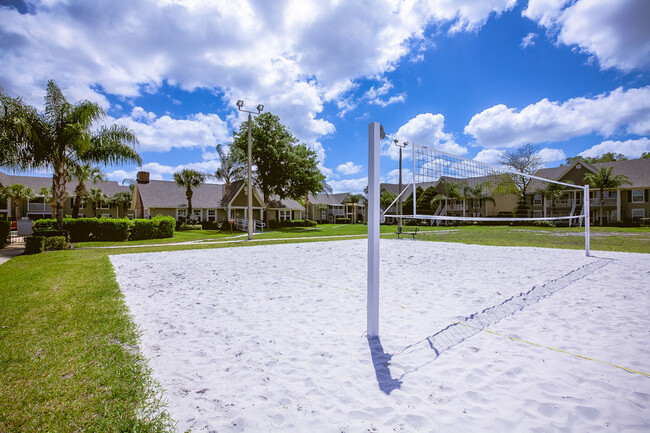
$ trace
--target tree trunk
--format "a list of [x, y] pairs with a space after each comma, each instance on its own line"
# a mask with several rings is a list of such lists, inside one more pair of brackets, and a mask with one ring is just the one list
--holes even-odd
[[56, 208], [56, 213], [57, 227], [62, 230], [63, 227], [64, 205], [64, 201], [66, 197], [66, 170], [64, 162], [58, 162], [54, 165], [53, 186], [53, 196]]
[[600, 218], [599, 220], [600, 226], [603, 226], [603, 215], [604, 197], [604, 191], [602, 188], [600, 191]]
[[186, 220], [186, 222], [190, 222], [192, 219], [192, 197], [193, 193], [192, 193], [191, 189], [188, 188], [186, 192], [186, 196], [188, 204], [188, 214]]
[[21, 200], [14, 199], [14, 210], [15, 208], [14, 214], [17, 222], [21, 217]]
[[51, 209], [51, 218], [54, 219], [56, 218], [56, 205], [53, 201], [50, 203]]

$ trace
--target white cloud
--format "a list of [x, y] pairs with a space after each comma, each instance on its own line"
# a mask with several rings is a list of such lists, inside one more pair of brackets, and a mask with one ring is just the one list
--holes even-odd
[[474, 159], [474, 160], [488, 164], [495, 165], [499, 164], [499, 160], [500, 162], [504, 156], [505, 152], [504, 150], [494, 149], [484, 149], [479, 152]]
[[[433, 24], [448, 26], [449, 32], [476, 31], [494, 14], [499, 14], [514, 7], [516, 0], [479, 0], [412, 2], [381, 0], [371, 3], [310, 0], [215, 2], [181, 1], [96, 2], [70, 0], [65, 2], [33, 3], [33, 14], [21, 14], [12, 7], [0, 7], [0, 58], [3, 66], [0, 72], [0, 87], [12, 95], [21, 95], [31, 104], [42, 108], [45, 85], [49, 78], [55, 78], [70, 100], [89, 99], [108, 107], [108, 101], [98, 90], [128, 99], [160, 88], [163, 82], [187, 91], [203, 88], [214, 90], [225, 100], [244, 99], [250, 107], [262, 102], [268, 111], [278, 114], [295, 135], [314, 149], [322, 160], [326, 155], [319, 140], [335, 131], [332, 123], [320, 117], [324, 102], [334, 101], [342, 111], [355, 108], [348, 96], [358, 79], [380, 77], [396, 68], [399, 62], [427, 46], [425, 29]], [[407, 95], [399, 94], [369, 101], [382, 105], [403, 102]]]
[[355, 179], [333, 180], [327, 183], [333, 188], [333, 193], [345, 192], [358, 193], [362, 193], [366, 186], [368, 182], [367, 177]]
[[[462, 155], [467, 153], [467, 149], [455, 142], [452, 134], [444, 132], [444, 116], [441, 114], [423, 113], [418, 115], [399, 128], [395, 135], [398, 139], [403, 140], [423, 146], [434, 148], [442, 151], [458, 155]], [[399, 148], [393, 144], [392, 140], [387, 140], [382, 147], [382, 155], [388, 156], [394, 160], [399, 160]], [[403, 152], [403, 157], [410, 158], [412, 152], [408, 151]]]
[[524, 49], [528, 47], [536, 45], [535, 44], [535, 39], [538, 35], [535, 33], [528, 33], [522, 40], [520, 46], [520, 47]]
[[[120, 182], [124, 179], [135, 179], [138, 171], [145, 171], [150, 173], [150, 179], [155, 180], [171, 180], [174, 173], [186, 169], [191, 169], [210, 174], [220, 167], [220, 161], [211, 160], [213, 161], [203, 161], [195, 163], [183, 164], [175, 166], [166, 165], [155, 162], [143, 164], [142, 166], [132, 170], [116, 170], [105, 173], [108, 179]], [[208, 178], [207, 183], [213, 183], [217, 181]]]
[[650, 133], [650, 86], [624, 91], [621, 87], [608, 94], [602, 94], [592, 98], [573, 98], [561, 103], [544, 99], [519, 111], [501, 104], [487, 109], [473, 116], [463, 131], [475, 137], [477, 144], [489, 148], [512, 148], [528, 143], [558, 142], [593, 133], [607, 137], [623, 129], [628, 133], [643, 135]]
[[353, 162], [349, 161], [348, 162], [338, 165], [336, 169], [338, 172], [344, 175], [351, 175], [356, 174], [360, 172], [362, 167], [361, 165], [355, 165]]
[[611, 152], [614, 153], [620, 153], [631, 159], [640, 158], [644, 152], [650, 152], [650, 139], [646, 137], [638, 139], [634, 139], [623, 141], [614, 141], [608, 140], [594, 146], [580, 153], [579, 156], [590, 157], [597, 157], [605, 153]]
[[635, 69], [640, 69], [650, 65], [650, 27], [648, 23], [650, 15], [650, 3], [646, 0], [580, 0], [573, 2], [569, 0], [530, 0], [527, 9], [521, 14], [547, 28], [557, 36], [557, 41], [569, 46], [576, 46], [598, 60], [602, 69], [615, 68], [628, 72]]
[[[386, 183], [399, 184], [399, 169], [394, 169], [387, 173], [382, 179], [382, 183]], [[407, 185], [413, 181], [413, 174], [411, 170], [403, 167], [402, 172], [402, 184]]]
[[400, 93], [400, 94], [391, 96], [387, 99], [384, 98], [394, 86], [390, 81], [384, 79], [382, 86], [378, 88], [372, 87], [363, 95], [363, 98], [367, 100], [372, 104], [382, 106], [380, 107], [385, 107], [391, 104], [399, 102], [404, 102], [406, 98], [406, 93]]
[[136, 133], [139, 141], [139, 150], [144, 151], [166, 152], [174, 148], [209, 148], [214, 149], [218, 143], [222, 143], [231, 139], [230, 131], [227, 123], [215, 114], [207, 114], [200, 113], [193, 115], [186, 119], [175, 119], [166, 115], [158, 117], [152, 112], [147, 113], [140, 107], [136, 107], [132, 110], [131, 115], [116, 119], [108, 119], [114, 123], [128, 127]]
[[548, 163], [560, 161], [564, 161], [566, 158], [564, 151], [560, 149], [553, 149], [545, 147], [545, 148], [541, 149], [538, 153], [543, 163]]

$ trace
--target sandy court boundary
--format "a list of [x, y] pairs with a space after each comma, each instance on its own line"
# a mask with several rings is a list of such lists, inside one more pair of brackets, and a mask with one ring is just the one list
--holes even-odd
[[644, 371], [650, 370], [648, 304], [650, 267], [646, 254], [598, 253], [588, 259], [579, 251], [382, 240], [380, 341], [373, 345], [365, 339], [365, 240], [358, 240], [110, 256], [126, 301], [142, 333], [141, 348], [166, 392], [169, 408], [182, 430], [191, 427], [198, 431], [458, 431], [459, 424], [469, 430], [524, 431], [642, 431], [648, 429], [649, 378], [483, 332], [473, 333], [437, 356], [430, 344], [414, 344], [478, 312], [606, 258], [608, 263], [554, 293], [503, 318], [489, 330]]

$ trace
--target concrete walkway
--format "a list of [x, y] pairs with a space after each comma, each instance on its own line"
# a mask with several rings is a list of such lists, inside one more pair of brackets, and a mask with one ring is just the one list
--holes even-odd
[[14, 243], [7, 246], [1, 249], [0, 250], [0, 265], [10, 260], [10, 259], [23, 253], [25, 248], [25, 244], [21, 242], [22, 243]]

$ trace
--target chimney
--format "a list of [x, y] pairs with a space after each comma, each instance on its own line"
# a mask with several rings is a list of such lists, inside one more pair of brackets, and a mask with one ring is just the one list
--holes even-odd
[[136, 179], [138, 184], [148, 184], [150, 181], [150, 173], [145, 171], [138, 171], [137, 174]]

